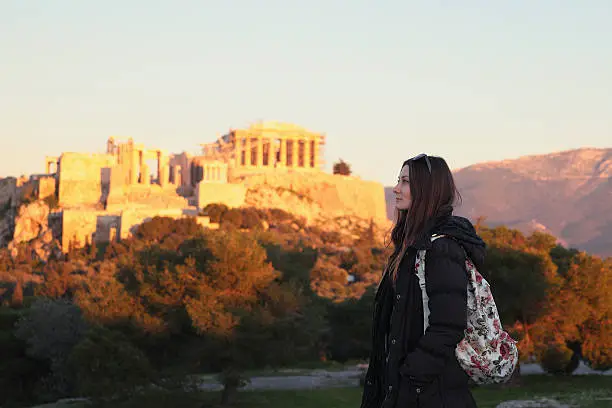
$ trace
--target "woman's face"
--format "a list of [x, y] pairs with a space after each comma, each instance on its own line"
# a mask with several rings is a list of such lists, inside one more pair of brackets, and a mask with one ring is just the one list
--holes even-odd
[[395, 196], [396, 201], [395, 202], [396, 208], [399, 210], [406, 210], [410, 207], [411, 201], [410, 189], [409, 180], [409, 166], [405, 165], [401, 170], [399, 176], [398, 181], [396, 185], [393, 189]]

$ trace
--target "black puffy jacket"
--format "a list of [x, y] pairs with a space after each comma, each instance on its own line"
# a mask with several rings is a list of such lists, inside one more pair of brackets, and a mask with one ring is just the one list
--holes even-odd
[[[463, 337], [467, 321], [467, 292], [468, 278], [465, 267], [466, 252], [477, 268], [482, 269], [485, 252], [485, 244], [477, 235], [469, 220], [455, 216], [444, 216], [433, 220], [417, 242], [409, 248], [401, 262], [397, 282], [393, 286], [388, 276], [383, 277], [375, 298], [372, 337], [372, 350], [364, 388], [361, 408], [445, 407], [476, 407], [475, 402], [468, 388], [468, 377], [459, 365], [455, 356], [455, 348]], [[430, 312], [428, 329], [423, 331], [423, 313], [422, 296], [415, 270], [416, 253], [420, 249], [427, 249], [425, 262], [426, 288], [429, 299], [428, 305]], [[431, 242], [433, 233], [446, 236]]]

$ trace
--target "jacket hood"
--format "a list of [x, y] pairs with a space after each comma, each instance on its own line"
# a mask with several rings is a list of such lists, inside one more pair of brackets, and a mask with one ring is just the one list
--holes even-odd
[[451, 215], [435, 219], [422, 237], [417, 242], [415, 246], [420, 249], [427, 249], [431, 247], [431, 235], [445, 235], [457, 241], [464, 249], [469, 257], [478, 269], [482, 269], [486, 252], [486, 244], [477, 234], [473, 225], [467, 218]]

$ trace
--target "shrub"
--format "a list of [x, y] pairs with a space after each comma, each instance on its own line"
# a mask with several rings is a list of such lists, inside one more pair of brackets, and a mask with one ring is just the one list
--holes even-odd
[[95, 327], [87, 333], [86, 337], [74, 347], [68, 361], [69, 367], [76, 373], [76, 388], [78, 393], [92, 397], [111, 396], [131, 391], [136, 387], [150, 382], [152, 375], [152, 371], [149, 361], [142, 351], [133, 346], [122, 333], [102, 327]]
[[[2, 350], [2, 358], [0, 358], [0, 389], [3, 391], [0, 394], [0, 405], [5, 406], [4, 404], [8, 402], [12, 403], [21, 402], [18, 406], [30, 406], [34, 402], [39, 402], [38, 386], [41, 379], [45, 376], [49, 374], [49, 364], [41, 360], [32, 358], [26, 355], [26, 343], [15, 337], [12, 330], [2, 327], [0, 330], [0, 350]], [[0, 315], [3, 315], [0, 320], [6, 320], [0, 324], [3, 325], [10, 320], [15, 320], [19, 315], [15, 312], [12, 317], [5, 313], [3, 309], [0, 309]]]
[[547, 373], [555, 375], [569, 375], [579, 366], [579, 357], [570, 349], [564, 345], [552, 343], [540, 353], [540, 363], [542, 367]]
[[135, 239], [141, 240], [147, 243], [155, 243], [166, 249], [174, 250], [186, 237], [193, 237], [203, 234], [204, 228], [192, 217], [188, 217], [177, 219], [161, 216], [157, 216], [137, 226], [133, 234]]
[[53, 300], [42, 298], [33, 303], [28, 313], [21, 318], [16, 325], [15, 336], [27, 343], [27, 356], [50, 362], [52, 374], [48, 379], [46, 386], [49, 393], [56, 396], [66, 395], [72, 390], [73, 382], [73, 377], [65, 365], [73, 347], [83, 338], [87, 328], [80, 309], [69, 301], [63, 300]]
[[268, 210], [268, 212], [269, 216], [268, 221], [272, 223], [281, 223], [286, 221], [290, 221], [294, 219], [294, 216], [290, 213], [284, 210], [277, 208], [273, 208]]
[[43, 199], [43, 200], [48, 206], [50, 210], [53, 210], [58, 208], [59, 207], [59, 203], [58, 199], [56, 195], [51, 195]]
[[242, 211], [242, 219], [241, 228], [254, 229], [262, 225], [261, 218], [259, 213], [256, 209], [252, 208], [243, 208]]
[[221, 224], [225, 226], [232, 226], [236, 228], [240, 228], [243, 222], [243, 215], [241, 209], [230, 209], [224, 213], [221, 219]]
[[333, 166], [333, 174], [346, 175], [346, 176], [351, 175], [352, 171], [351, 170], [350, 165], [341, 159], [336, 163]]
[[201, 214], [210, 218], [210, 222], [216, 223], [220, 223], [224, 213], [228, 211], [228, 207], [224, 204], [218, 203], [211, 203], [206, 206], [201, 212]]
[[341, 234], [337, 231], [322, 231], [321, 236], [321, 238], [325, 244], [340, 244], [342, 239], [342, 238]]
[[590, 335], [585, 338], [582, 344], [582, 354], [588, 366], [595, 370], [606, 371], [612, 368], [612, 325], [602, 322], [600, 326], [591, 330]]

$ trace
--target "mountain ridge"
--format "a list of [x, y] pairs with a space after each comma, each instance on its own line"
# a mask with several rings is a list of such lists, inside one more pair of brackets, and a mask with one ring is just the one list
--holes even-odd
[[[473, 164], [453, 171], [457, 186], [462, 196], [462, 203], [455, 212], [473, 220], [484, 216], [490, 226], [503, 225], [529, 233], [535, 230], [542, 230], [555, 235], [563, 244], [603, 256], [612, 256], [612, 148], [585, 148], [576, 149]], [[392, 219], [394, 203], [392, 187], [385, 187], [388, 217]]]

